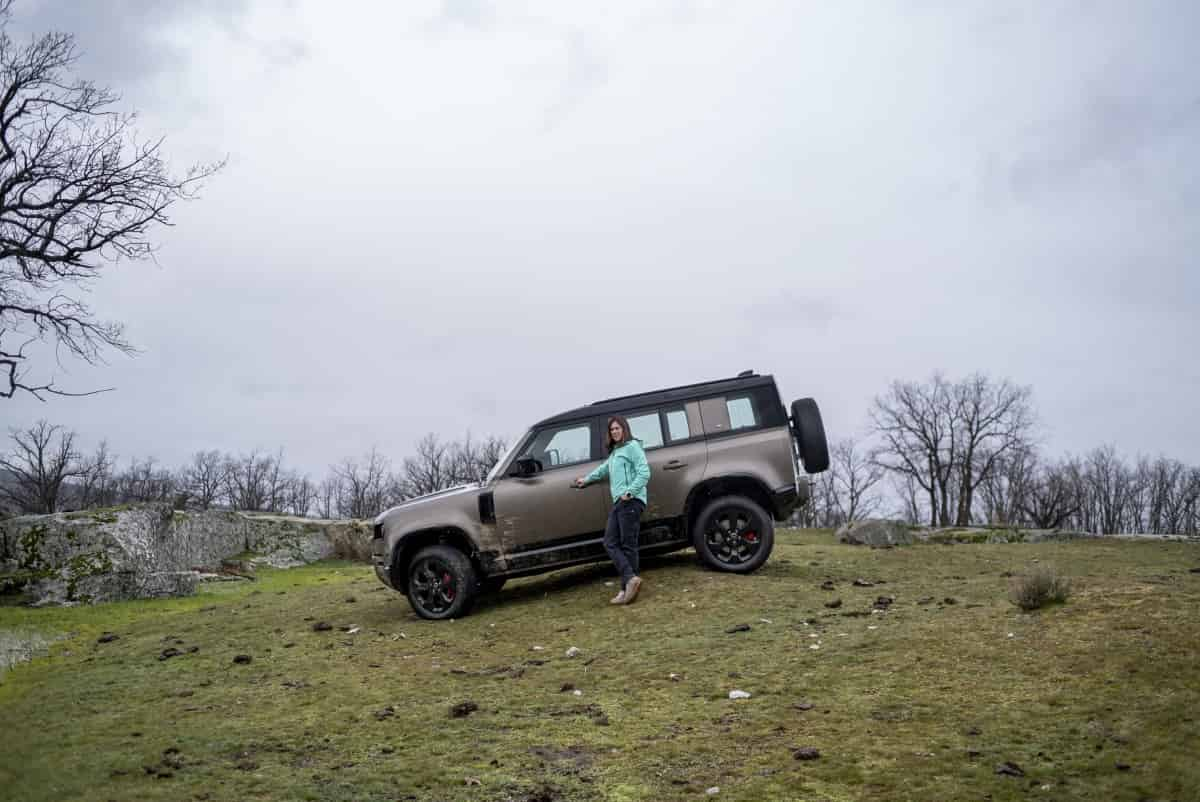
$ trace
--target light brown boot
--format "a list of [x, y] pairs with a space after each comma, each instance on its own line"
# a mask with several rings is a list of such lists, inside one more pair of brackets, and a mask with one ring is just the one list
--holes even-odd
[[629, 604], [633, 602], [638, 594], [642, 581], [639, 576], [633, 576], [628, 582], [624, 591], [624, 599], [622, 603]]

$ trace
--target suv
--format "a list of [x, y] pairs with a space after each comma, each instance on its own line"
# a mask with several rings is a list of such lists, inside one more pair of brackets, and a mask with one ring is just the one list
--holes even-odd
[[772, 376], [745, 371], [736, 377], [603, 400], [544, 419], [519, 438], [480, 484], [457, 487], [412, 499], [382, 513], [374, 520], [372, 550], [375, 571], [384, 584], [406, 594], [416, 614], [426, 619], [445, 619], [465, 615], [480, 592], [497, 592], [507, 579], [608, 559], [602, 540], [611, 502], [604, 482], [576, 489], [572, 478], [589, 472], [606, 458], [603, 446], [607, 418], [617, 414], [627, 417], [633, 436], [642, 441], [651, 470], [648, 506], [643, 514], [640, 549], [644, 555], [694, 547], [701, 560], [713, 569], [737, 573], [753, 572], [765, 562], [773, 547], [774, 521], [782, 521], [809, 498], [808, 482], [796, 469], [798, 456], [808, 474], [824, 471], [829, 463], [827, 443], [818, 407], [810, 397], [793, 402], [789, 419]]

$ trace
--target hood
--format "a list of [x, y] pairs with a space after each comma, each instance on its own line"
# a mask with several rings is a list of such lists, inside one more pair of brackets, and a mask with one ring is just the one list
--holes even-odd
[[465, 484], [410, 499], [392, 507], [379, 514], [374, 520], [373, 524], [382, 524], [386, 518], [401, 513], [413, 508], [430, 502], [461, 495], [479, 490], [479, 484]]

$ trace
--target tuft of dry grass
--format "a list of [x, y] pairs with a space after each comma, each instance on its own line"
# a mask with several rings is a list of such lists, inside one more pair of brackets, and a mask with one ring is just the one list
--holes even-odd
[[1026, 611], [1033, 611], [1052, 604], [1065, 602], [1071, 591], [1070, 579], [1061, 575], [1053, 565], [1034, 565], [1026, 573], [1013, 577], [1010, 583], [1009, 598], [1012, 603]]

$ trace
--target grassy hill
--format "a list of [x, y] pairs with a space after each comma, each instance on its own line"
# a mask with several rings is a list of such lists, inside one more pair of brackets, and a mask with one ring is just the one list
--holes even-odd
[[[880, 551], [836, 545], [828, 533], [786, 531], [765, 569], [747, 578], [702, 571], [689, 551], [649, 563], [642, 598], [628, 608], [609, 606], [611, 573], [597, 566], [514, 582], [463, 620], [438, 624], [417, 620], [401, 597], [380, 587], [368, 567], [341, 562], [264, 573], [257, 582], [208, 586], [195, 598], [66, 609], [0, 608], [0, 629], [68, 635], [47, 656], [0, 677], [0, 798], [18, 800], [698, 800], [1194, 800], [1200, 792], [1200, 572], [1200, 546], [1187, 543], [1092, 541], [1040, 544], [925, 546]], [[1025, 614], [1007, 601], [1008, 575], [1036, 562], [1054, 564], [1075, 583], [1068, 603]], [[803, 746], [820, 752], [815, 760], [794, 757]], [[729, 700], [736, 688], [752, 698]]]

